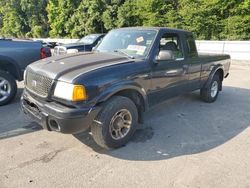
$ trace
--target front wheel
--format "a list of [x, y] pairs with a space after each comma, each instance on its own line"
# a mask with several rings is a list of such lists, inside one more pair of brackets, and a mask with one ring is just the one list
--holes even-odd
[[129, 98], [120, 96], [114, 96], [103, 105], [103, 109], [99, 113], [94, 121], [91, 126], [91, 131], [94, 139], [96, 143], [102, 147], [107, 148], [118, 148], [123, 146], [129, 141], [136, 129], [136, 125], [138, 120], [138, 114], [137, 109], [134, 103]]
[[4, 105], [8, 103], [15, 97], [17, 90], [17, 85], [15, 80], [12, 75], [9, 74], [5, 72], [0, 71], [0, 106]]
[[200, 92], [201, 98], [202, 100], [206, 102], [211, 103], [215, 101], [216, 101], [216, 100], [218, 96], [221, 84], [222, 84], [220, 78], [218, 74], [215, 74], [212, 80], [209, 82], [207, 87], [202, 88]]

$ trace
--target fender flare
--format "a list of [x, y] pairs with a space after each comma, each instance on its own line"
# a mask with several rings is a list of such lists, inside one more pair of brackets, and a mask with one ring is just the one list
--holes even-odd
[[23, 77], [21, 69], [17, 62], [13, 59], [12, 58], [1, 55], [0, 56], [0, 70], [5, 70], [2, 67], [2, 63], [5, 63], [10, 65], [14, 67], [14, 70], [8, 70], [8, 72], [12, 74], [13, 77], [14, 75], [14, 78], [20, 81], [24, 78]]
[[[206, 88], [208, 88], [209, 84], [212, 80], [216, 72], [220, 69], [223, 71], [223, 78], [224, 76], [224, 69], [223, 65], [219, 64], [213, 67], [209, 76], [204, 86]], [[222, 88], [222, 84], [221, 82], [220, 89], [221, 91]]]
[[119, 82], [115, 84], [111, 85], [111, 86], [104, 89], [103, 92], [100, 93], [95, 102], [95, 105], [99, 103], [105, 102], [106, 101], [110, 98], [117, 93], [122, 91], [125, 90], [133, 90], [137, 92], [142, 96], [144, 104], [144, 108], [146, 112], [148, 108], [148, 98], [146, 92], [143, 87], [141, 87], [138, 83], [129, 81], [122, 81], [124, 82]]

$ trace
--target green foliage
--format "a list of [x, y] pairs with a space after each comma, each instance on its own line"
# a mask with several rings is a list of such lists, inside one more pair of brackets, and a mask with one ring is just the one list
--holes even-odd
[[0, 0], [0, 35], [18, 37], [81, 37], [90, 33], [103, 33], [115, 28], [133, 26], [153, 26], [170, 27], [189, 30], [193, 32], [198, 39], [213, 40], [250, 40], [250, 0], [212, 0], [208, 1], [204, 0], [7, 0]]
[[224, 32], [221, 34], [223, 34], [223, 38], [225, 38], [229, 40], [249, 40], [250, 38], [250, 0], [244, 0], [246, 1], [241, 1], [241, 3], [235, 3], [235, 0], [230, 3], [227, 2], [229, 1], [225, 1], [225, 4], [228, 8], [224, 10], [228, 15], [223, 21], [225, 28]]
[[123, 5], [118, 8], [117, 19], [117, 27], [121, 27], [136, 26], [141, 26], [142, 24], [142, 20], [141, 20], [138, 8], [138, 4], [137, 1], [131, 0], [127, 0]]
[[20, 1], [11, 0], [9, 1], [1, 2], [1, 6], [0, 11], [2, 21], [2, 26], [0, 29], [1, 35], [7, 36], [22, 37], [23, 37], [25, 32], [26, 32], [27, 26], [23, 20], [21, 16], [23, 14], [20, 7], [18, 6], [20, 2]]
[[19, 37], [23, 38], [28, 36], [29, 37], [47, 36], [48, 32], [47, 15], [46, 8], [47, 4], [47, 0], [9, 0], [7, 1], [1, 2], [0, 15], [0, 34], [6, 36]]
[[118, 10], [120, 6], [124, 3], [124, 0], [106, 0], [105, 3], [105, 11], [104, 11], [102, 16], [102, 20], [104, 24], [105, 29], [109, 30], [117, 27], [118, 25], [118, 20], [117, 22], [118, 16]]
[[46, 9], [47, 5], [47, 0], [21, 0], [20, 3], [20, 7], [22, 11], [24, 21], [27, 26], [28, 31], [29, 30], [26, 35], [34, 37], [44, 37], [48, 36], [49, 25], [48, 24], [47, 13]]
[[68, 21], [69, 21], [71, 17], [74, 13], [78, 6], [80, 2], [80, 0], [49, 0], [47, 7], [48, 17], [49, 22], [50, 26], [51, 29], [49, 33], [51, 37], [62, 37], [69, 36], [70, 34], [70, 32], [68, 32], [65, 26]]
[[104, 10], [105, 5], [103, 1], [101, 0], [84, 0], [86, 1], [81, 1], [79, 5], [75, 10], [75, 11], [72, 15], [66, 23], [65, 21], [65, 28], [67, 32], [68, 32], [70, 37], [78, 37], [83, 36], [90, 33], [101, 33], [105, 32], [104, 25], [102, 19], [102, 14], [101, 14], [105, 9]]
[[206, 1], [186, 0], [182, 0], [180, 4], [181, 7], [179, 13], [182, 19], [183, 24], [182, 28], [193, 32], [201, 39], [209, 40], [212, 39], [220, 39], [220, 32], [222, 31], [223, 27], [221, 22], [219, 9], [218, 4], [219, 0], [212, 0], [208, 2]]

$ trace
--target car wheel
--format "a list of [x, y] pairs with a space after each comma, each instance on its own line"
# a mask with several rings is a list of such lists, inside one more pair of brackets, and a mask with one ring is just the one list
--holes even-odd
[[213, 78], [209, 83], [207, 87], [202, 88], [200, 92], [201, 98], [202, 100], [206, 102], [211, 103], [215, 101], [216, 101], [217, 98], [219, 93], [221, 82], [220, 78], [218, 74], [215, 74]]
[[17, 90], [17, 85], [15, 80], [12, 75], [8, 74], [9, 73], [3, 72], [1, 70], [0, 75], [0, 106], [7, 104], [15, 97]]
[[131, 137], [134, 133], [136, 129], [136, 125], [138, 121], [138, 112], [135, 104], [129, 98], [120, 96], [114, 96], [104, 104], [102, 109], [99, 113], [94, 121], [91, 126], [91, 131], [94, 139], [97, 144], [104, 148], [118, 148], [123, 146], [129, 141]]

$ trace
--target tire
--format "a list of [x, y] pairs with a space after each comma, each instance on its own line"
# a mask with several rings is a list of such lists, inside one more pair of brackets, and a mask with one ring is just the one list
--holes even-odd
[[203, 87], [200, 91], [200, 95], [202, 100], [208, 103], [212, 103], [212, 102], [216, 101], [216, 100], [218, 96], [221, 84], [222, 84], [220, 78], [218, 74], [215, 74], [210, 82], [208, 83], [207, 87]]
[[6, 105], [7, 104], [13, 100], [17, 92], [17, 85], [15, 80], [13, 76], [8, 73], [1, 71], [0, 72], [0, 106]]
[[[136, 129], [136, 125], [138, 121], [138, 112], [135, 104], [129, 98], [120, 96], [115, 96], [103, 104], [103, 107], [93, 122], [91, 126], [91, 131], [94, 139], [97, 144], [102, 147], [107, 149], [112, 148], [118, 148], [124, 146], [130, 139], [134, 133]], [[125, 125], [125, 121], [131, 123], [129, 127], [125, 127], [121, 128], [122, 126], [128, 126], [129, 123]], [[120, 128], [120, 131], [116, 130]], [[123, 137], [120, 135], [124, 134]]]

